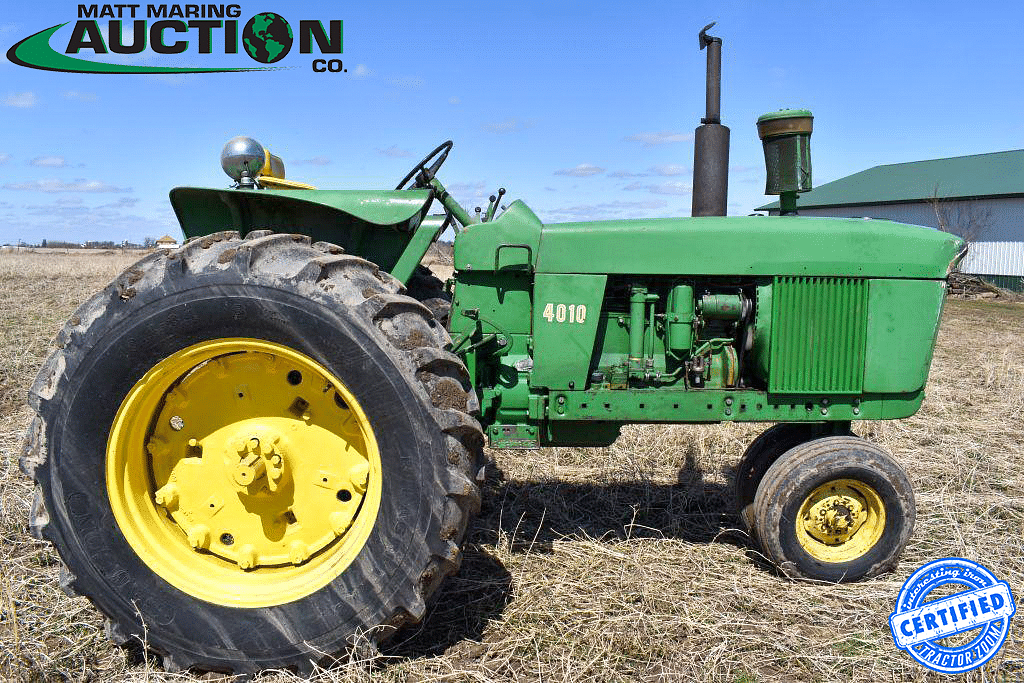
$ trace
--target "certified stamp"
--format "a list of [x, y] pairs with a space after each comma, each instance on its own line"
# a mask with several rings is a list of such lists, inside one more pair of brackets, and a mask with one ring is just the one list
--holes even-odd
[[[1015, 604], [1008, 583], [999, 580], [984, 566], [966, 559], [946, 558], [925, 564], [906, 580], [898, 596], [895, 610], [890, 616], [890, 624], [895, 644], [924, 666], [942, 673], [955, 674], [975, 669], [991, 659], [1001, 648], [1008, 636], [1010, 620], [1015, 612]], [[949, 585], [965, 589], [950, 595], [928, 598], [936, 589]]]

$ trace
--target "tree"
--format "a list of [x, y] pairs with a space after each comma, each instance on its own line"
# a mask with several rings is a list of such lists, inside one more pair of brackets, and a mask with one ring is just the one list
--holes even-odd
[[951, 199], [942, 197], [937, 183], [931, 197], [928, 201], [934, 212], [938, 228], [943, 231], [958, 235], [969, 243], [981, 241], [991, 229], [993, 224], [992, 214], [990, 206], [979, 200], [973, 199]]

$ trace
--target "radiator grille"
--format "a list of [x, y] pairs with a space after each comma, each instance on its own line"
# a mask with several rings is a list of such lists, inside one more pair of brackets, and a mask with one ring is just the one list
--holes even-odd
[[854, 278], [781, 276], [774, 279], [769, 382], [769, 391], [775, 393], [808, 394], [857, 394], [862, 392], [866, 333], [868, 284], [866, 280]]

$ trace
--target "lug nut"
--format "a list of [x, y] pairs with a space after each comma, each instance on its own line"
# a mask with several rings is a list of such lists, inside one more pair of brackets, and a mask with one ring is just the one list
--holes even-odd
[[351, 467], [348, 474], [352, 486], [358, 493], [362, 493], [366, 491], [369, 471], [369, 463], [366, 461], [359, 461]]
[[184, 426], [184, 421], [179, 415], [175, 415], [170, 418], [169, 423], [172, 429], [176, 431], [182, 430]]
[[289, 558], [292, 564], [298, 565], [304, 562], [309, 556], [309, 552], [306, 544], [301, 541], [295, 540], [290, 545]]
[[254, 546], [250, 544], [247, 544], [238, 549], [238, 563], [240, 568], [244, 570], [249, 570], [256, 566], [258, 557]]
[[351, 518], [339, 511], [332, 513], [329, 517], [329, 521], [334, 532], [338, 536], [342, 536], [351, 524]]
[[173, 506], [178, 502], [178, 487], [173, 483], [169, 483], [164, 486], [155, 492], [154, 498], [156, 503], [166, 508]]
[[204, 525], [197, 525], [188, 530], [188, 541], [192, 548], [197, 550], [202, 549], [208, 549], [210, 542], [210, 531], [208, 527]]

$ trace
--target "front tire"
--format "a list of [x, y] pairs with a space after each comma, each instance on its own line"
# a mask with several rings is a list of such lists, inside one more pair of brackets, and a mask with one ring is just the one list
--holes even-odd
[[798, 423], [779, 423], [761, 433], [750, 445], [744, 453], [736, 467], [735, 485], [739, 516], [746, 530], [751, 533], [755, 530], [754, 506], [757, 490], [766, 472], [782, 454], [797, 445], [812, 439], [813, 433], [811, 425]]
[[768, 469], [757, 491], [754, 508], [756, 534], [765, 555], [789, 576], [832, 582], [851, 582], [894, 570], [912, 533], [916, 515], [912, 486], [904, 470], [883, 450], [866, 440], [851, 436], [834, 436], [815, 439], [788, 450]]
[[459, 544], [479, 503], [477, 475], [484, 438], [473, 416], [479, 405], [462, 362], [443, 348], [448, 335], [423, 305], [398, 293], [400, 284], [370, 263], [304, 237], [257, 232], [243, 240], [231, 232], [195, 239], [176, 251], [148, 255], [78, 310], [60, 334], [29, 395], [37, 415], [28, 433], [22, 467], [38, 484], [31, 525], [37, 536], [52, 541], [67, 567], [67, 590], [89, 597], [108, 618], [108, 632], [117, 643], [143, 639], [171, 671], [190, 668], [241, 673], [284, 667], [306, 672], [365, 636], [376, 642], [424, 616], [425, 602], [460, 562]]

